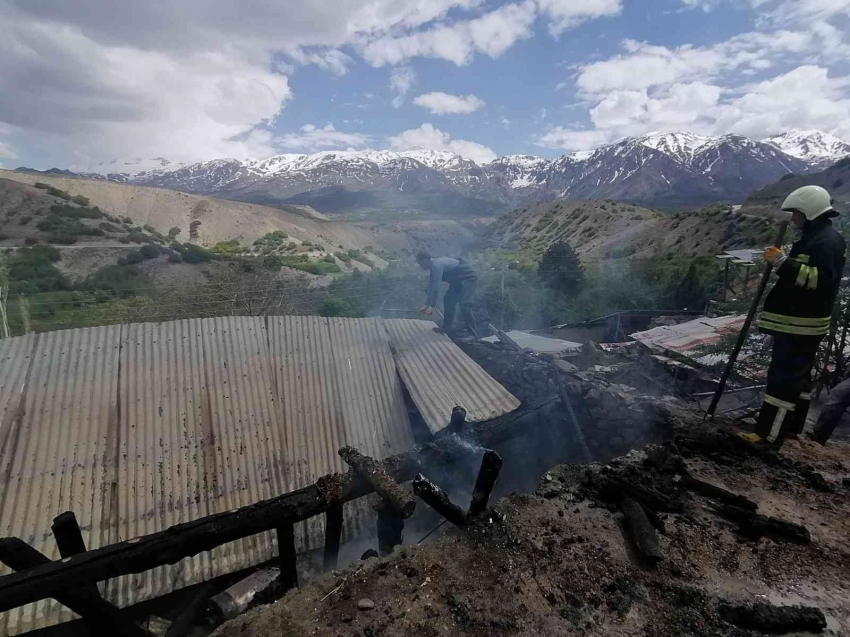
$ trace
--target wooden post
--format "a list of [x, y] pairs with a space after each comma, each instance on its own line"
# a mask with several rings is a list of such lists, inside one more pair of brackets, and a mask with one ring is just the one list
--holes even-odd
[[489, 497], [497, 479], [503, 463], [502, 459], [499, 454], [492, 450], [486, 450], [483, 456], [478, 476], [476, 481], [468, 514], [471, 517], [481, 514], [487, 507]]
[[379, 551], [379, 555], [384, 556], [391, 554], [395, 546], [401, 545], [403, 541], [404, 519], [397, 514], [389, 507], [382, 504], [377, 511], [377, 532]]
[[87, 551], [78, 522], [74, 513], [70, 511], [61, 514], [53, 519], [53, 523], [51, 528], [60, 552], [61, 558], [66, 558]]
[[284, 591], [298, 587], [297, 564], [297, 557], [295, 545], [294, 526], [292, 523], [284, 523], [276, 529], [280, 567], [280, 582]]
[[[94, 584], [77, 587], [69, 587], [68, 592], [56, 595], [55, 599], [82, 617], [84, 621], [94, 634], [100, 634], [107, 627], [111, 630], [111, 634], [133, 637], [145, 637], [145, 632], [139, 627], [124, 618], [118, 608], [102, 598]], [[18, 538], [0, 538], [0, 561], [15, 571], [24, 571], [44, 564], [48, 564], [52, 561], [37, 550]]]
[[347, 446], [337, 451], [343, 460], [371, 485], [374, 490], [395, 513], [405, 519], [412, 515], [416, 506], [416, 502], [412, 496], [401, 488], [397, 482], [387, 474], [380, 463], [369, 457], [361, 454], [353, 447]]
[[465, 525], [467, 521], [466, 513], [450, 500], [448, 496], [435, 484], [430, 481], [423, 475], [419, 473], [413, 481], [413, 490], [416, 495], [422, 499], [450, 522], [456, 525]]
[[328, 571], [336, 569], [338, 564], [338, 557], [343, 521], [343, 506], [342, 502], [336, 502], [331, 504], [330, 508], [325, 512], [325, 541], [323, 563], [323, 570]]

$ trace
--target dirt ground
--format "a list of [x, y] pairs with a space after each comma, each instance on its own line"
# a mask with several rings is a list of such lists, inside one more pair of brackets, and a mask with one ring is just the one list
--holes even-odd
[[[391, 556], [358, 562], [342, 571], [324, 576], [270, 605], [261, 606], [219, 628], [218, 637], [321, 636], [484, 635], [739, 636], [762, 634], [735, 626], [721, 618], [722, 602], [817, 606], [826, 616], [826, 635], [850, 635], [850, 491], [850, 445], [845, 437], [825, 449], [811, 442], [787, 442], [780, 454], [754, 452], [730, 439], [730, 430], [684, 431], [683, 426], [696, 427], [694, 418], [678, 427], [672, 446], [654, 447], [602, 465], [560, 465], [545, 473], [535, 494], [515, 494], [499, 500], [471, 526], [450, 528], [441, 538], [418, 545], [397, 547]], [[811, 534], [811, 544], [796, 544], [780, 538], [745, 539], [735, 523], [719, 514], [719, 504], [680, 486], [678, 474], [651, 461], [660, 453], [682, 458], [690, 475], [757, 501], [759, 513], [804, 525]], [[641, 562], [625, 532], [620, 508], [595, 487], [609, 476], [618, 476], [630, 483], [650, 487], [682, 504], [680, 512], [659, 514], [663, 530], [658, 539], [665, 558], [655, 567]], [[811, 477], [816, 472], [824, 478], [826, 486]]]

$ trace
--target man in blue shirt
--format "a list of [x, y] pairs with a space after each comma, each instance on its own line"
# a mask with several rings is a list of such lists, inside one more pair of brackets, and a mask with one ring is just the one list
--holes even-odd
[[430, 279], [427, 291], [425, 304], [419, 309], [420, 313], [431, 315], [437, 302], [440, 286], [443, 281], [449, 283], [449, 287], [443, 299], [444, 309], [444, 319], [442, 331], [451, 335], [457, 307], [459, 308], [468, 329], [477, 337], [477, 327], [475, 318], [472, 312], [471, 305], [477, 286], [478, 276], [474, 269], [463, 260], [446, 257], [435, 258], [426, 252], [422, 251], [415, 257], [420, 268], [430, 271]]

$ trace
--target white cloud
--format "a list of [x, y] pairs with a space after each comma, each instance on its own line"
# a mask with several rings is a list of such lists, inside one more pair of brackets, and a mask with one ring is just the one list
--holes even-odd
[[469, 63], [476, 52], [496, 59], [517, 41], [529, 37], [535, 17], [535, 6], [531, 0], [525, 2], [508, 4], [474, 19], [457, 22], [451, 25], [443, 24], [430, 29], [400, 36], [386, 36], [369, 41], [362, 49], [363, 57], [374, 66], [397, 64], [418, 56], [444, 59], [461, 66]]
[[430, 110], [432, 114], [440, 115], [447, 114], [469, 114], [478, 110], [484, 106], [484, 101], [473, 95], [461, 96], [453, 95], [441, 92], [432, 92], [417, 96], [413, 101], [414, 104]]
[[99, 0], [66, 0], [60, 3], [0, 0], [0, 121], [15, 125], [32, 148], [45, 148], [80, 167], [120, 157], [166, 157], [184, 161], [226, 156], [261, 156], [275, 152], [274, 140], [266, 127], [292, 97], [288, 76], [301, 64], [315, 64], [333, 74], [344, 75], [354, 60], [340, 47], [358, 47], [393, 34], [429, 28], [452, 12], [476, 9], [484, 0], [367, 0], [343, 2], [336, 0], [282, 1], [243, 0], [235, 13], [231, 0], [177, 0], [165, 3], [112, 0], [105, 12]]
[[537, 0], [540, 11], [548, 15], [551, 20], [549, 27], [550, 32], [557, 36], [567, 29], [572, 28], [587, 20], [602, 17], [618, 16], [622, 9], [621, 0]]
[[501, 121], [502, 125], [506, 128], [508, 128], [511, 124], [511, 120], [507, 118], [502, 118]]
[[336, 130], [332, 123], [328, 123], [323, 127], [318, 127], [313, 124], [305, 124], [300, 129], [300, 133], [292, 133], [284, 135], [276, 139], [276, 144], [285, 149], [315, 151], [328, 148], [363, 148], [371, 141], [371, 136], [354, 133], [347, 133]]
[[[782, 0], [778, 5], [762, 12], [762, 19], [782, 24], [797, 24], [801, 20], [826, 20], [838, 16], [850, 16], [850, 0]], [[756, 8], [770, 4], [769, 0], [751, 0]]]
[[[580, 98], [587, 104], [591, 128], [557, 126], [549, 128], [536, 139], [540, 146], [584, 150], [628, 136], [644, 134], [656, 130], [670, 131], [683, 130], [704, 134], [724, 134], [732, 131], [758, 138], [793, 128], [818, 128], [846, 136], [850, 127], [847, 117], [850, 77], [828, 67], [832, 62], [850, 56], [850, 44], [844, 42], [844, 34], [828, 21], [813, 21], [796, 31], [784, 29], [744, 33], [713, 45], [698, 47], [688, 45], [672, 48], [631, 40], [624, 40], [622, 54], [578, 67], [575, 82]], [[831, 0], [811, 0], [828, 4]]]
[[289, 52], [290, 57], [302, 64], [313, 64], [338, 76], [342, 76], [348, 73], [348, 66], [354, 61], [351, 57], [336, 49], [316, 50], [307, 50], [299, 48]]
[[392, 106], [397, 109], [404, 103], [405, 97], [416, 82], [416, 76], [414, 68], [407, 66], [393, 68], [390, 77], [390, 91], [396, 95], [392, 101]]
[[487, 163], [495, 159], [496, 155], [492, 149], [476, 142], [451, 138], [449, 134], [437, 129], [431, 123], [424, 123], [419, 128], [407, 130], [398, 135], [388, 138], [392, 149], [403, 150], [420, 147], [429, 149], [449, 151], [480, 164]]

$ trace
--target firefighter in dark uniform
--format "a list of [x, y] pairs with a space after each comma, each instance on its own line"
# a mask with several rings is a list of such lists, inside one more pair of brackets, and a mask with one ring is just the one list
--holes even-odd
[[830, 328], [831, 317], [845, 262], [845, 241], [832, 225], [831, 218], [836, 216], [829, 193], [819, 186], [805, 186], [794, 191], [784, 201], [781, 209], [792, 213], [792, 222], [803, 232], [787, 256], [781, 248], [770, 247], [765, 252], [765, 257], [774, 267], [779, 279], [766, 298], [759, 323], [760, 331], [773, 337], [772, 359], [768, 370], [766, 391], [754, 434], [750, 434], [749, 440], [781, 445], [785, 438], [802, 434], [810, 402], [811, 374], [819, 344]]

